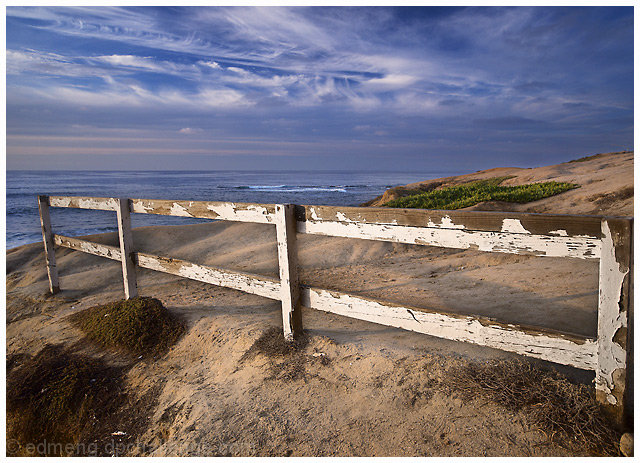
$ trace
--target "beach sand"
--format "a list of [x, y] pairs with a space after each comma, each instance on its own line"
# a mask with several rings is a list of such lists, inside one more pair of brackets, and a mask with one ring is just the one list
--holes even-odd
[[[166, 356], [156, 361], [140, 361], [126, 375], [130, 389], [140, 394], [155, 388], [159, 391], [155, 408], [149, 410], [151, 424], [141, 438], [148, 451], [131, 450], [130, 454], [175, 455], [199, 454], [325, 456], [469, 456], [588, 455], [587, 450], [568, 449], [549, 441], [519, 412], [511, 412], [481, 398], [464, 400], [432, 386], [448, 369], [465, 361], [517, 357], [505, 352], [437, 338], [303, 308], [303, 322], [311, 341], [304, 351], [304, 375], [289, 380], [274, 378], [274, 360], [260, 355], [240, 361], [256, 339], [270, 326], [282, 326], [279, 302], [139, 268], [138, 281], [140, 295], [159, 298], [169, 310], [188, 322], [188, 333]], [[453, 250], [379, 242], [301, 235], [299, 239], [302, 283], [408, 304], [458, 313], [484, 315], [501, 321], [528, 324], [585, 335], [595, 336], [598, 283], [598, 262]], [[7, 251], [7, 353], [35, 354], [47, 343], [71, 344], [83, 338], [81, 333], [64, 319], [79, 310], [123, 297], [120, 263], [65, 249], [56, 250], [62, 293], [48, 297], [42, 244], [31, 244]], [[134, 229], [135, 249], [234, 270], [277, 276], [277, 261], [274, 226], [213, 221], [205, 224]], [[580, 182], [567, 166], [567, 180], [583, 184], [582, 188], [552, 198], [554, 213], [581, 213], [598, 208], [600, 214], [631, 214], [633, 197], [597, 203], [604, 191], [616, 192], [633, 185], [632, 155], [615, 155], [574, 164], [592, 171], [592, 181]], [[594, 373], [556, 366], [574, 380], [589, 383]], [[86, 346], [90, 353], [118, 363], [118, 354]], [[116, 234], [92, 235], [91, 240], [116, 246]], [[551, 207], [549, 198], [526, 206], [543, 210]]]

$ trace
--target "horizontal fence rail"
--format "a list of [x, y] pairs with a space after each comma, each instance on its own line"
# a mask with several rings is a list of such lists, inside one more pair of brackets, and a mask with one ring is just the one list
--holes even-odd
[[[596, 372], [596, 396], [618, 420], [622, 419], [626, 394], [627, 373], [631, 328], [628, 322], [631, 309], [632, 245], [633, 218], [490, 212], [255, 204], [223, 202], [48, 196], [39, 196], [38, 199], [51, 293], [59, 291], [54, 245], [79, 251], [122, 262], [126, 298], [137, 295], [136, 267], [149, 269], [282, 301], [284, 335], [289, 339], [302, 328], [300, 306], [452, 340], [472, 343]], [[514, 254], [599, 260], [598, 336], [593, 338], [522, 325], [501, 323], [488, 318], [432, 311], [299, 284], [297, 276], [297, 255], [296, 234], [312, 234]], [[152, 214], [269, 224], [276, 225], [280, 276], [276, 278], [216, 268], [182, 260], [135, 251], [131, 236], [130, 213]], [[117, 213], [120, 241], [119, 247], [53, 234], [49, 216], [49, 206], [113, 211]]]

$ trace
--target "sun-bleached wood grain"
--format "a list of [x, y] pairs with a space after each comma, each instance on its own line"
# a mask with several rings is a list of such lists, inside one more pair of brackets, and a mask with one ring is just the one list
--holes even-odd
[[277, 204], [276, 209], [276, 227], [279, 273], [281, 285], [281, 297], [283, 328], [285, 339], [292, 340], [295, 334], [302, 333], [302, 323], [299, 302], [300, 295], [299, 290], [297, 259], [297, 244], [296, 229], [295, 206]]
[[125, 198], [119, 198], [117, 201], [116, 211], [117, 215], [118, 233], [120, 245], [123, 280], [125, 296], [128, 300], [138, 295], [137, 286], [137, 281], [133, 243], [131, 224], [129, 200]]
[[50, 196], [49, 199], [51, 207], [76, 208], [113, 211], [115, 211], [117, 207], [117, 199], [113, 198], [87, 197]]
[[596, 367], [597, 347], [595, 339], [566, 334], [554, 333], [550, 331], [511, 324], [500, 323], [486, 318], [443, 313], [405, 306], [317, 288], [303, 287], [301, 291], [301, 301], [303, 306], [344, 316], [418, 332], [441, 338], [472, 343], [588, 370], [592, 370]]
[[138, 213], [179, 216], [184, 217], [212, 219], [234, 221], [261, 223], [273, 223], [275, 207], [271, 205], [247, 203], [218, 202], [208, 201], [180, 201], [164, 200], [142, 199], [131, 199], [131, 212]]
[[265, 276], [227, 270], [201, 265], [178, 259], [163, 257], [137, 251], [137, 262], [139, 267], [158, 271], [175, 275], [194, 280], [242, 291], [280, 301], [280, 283], [277, 279], [273, 279]]
[[507, 228], [520, 225], [515, 222], [508, 222], [505, 230], [501, 232], [478, 231], [439, 227], [419, 227], [331, 221], [304, 221], [297, 224], [298, 233], [394, 242], [460, 249], [474, 249], [482, 251], [553, 257], [571, 257], [585, 259], [598, 259], [600, 255], [600, 240], [595, 238], [571, 237], [527, 234], [520, 231], [513, 232]]
[[54, 243], [59, 246], [107, 258], [118, 261], [121, 261], [121, 253], [120, 248], [93, 242], [72, 237], [68, 237], [60, 235], [53, 235]]
[[49, 290], [51, 294], [55, 294], [60, 291], [59, 281], [56, 263], [55, 253], [49, 208], [49, 198], [46, 196], [38, 196], [38, 205], [45, 255], [49, 285]]

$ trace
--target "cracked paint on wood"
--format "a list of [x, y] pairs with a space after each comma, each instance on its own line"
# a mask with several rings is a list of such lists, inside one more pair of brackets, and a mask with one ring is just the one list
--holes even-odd
[[53, 207], [76, 208], [87, 209], [102, 210], [115, 211], [117, 207], [117, 200], [113, 198], [83, 197], [50, 196], [50, 205]]
[[298, 223], [298, 233], [386, 241], [461, 249], [476, 249], [482, 251], [554, 257], [569, 257], [585, 259], [598, 259], [600, 255], [600, 240], [592, 238], [537, 235], [518, 233], [489, 232], [468, 230], [401, 226], [364, 223], [354, 223], [306, 220]]
[[190, 201], [153, 200], [147, 199], [131, 199], [131, 212], [139, 213], [210, 219], [247, 222], [260, 223], [273, 223], [275, 208], [273, 205], [269, 205], [246, 203]]
[[268, 277], [215, 268], [197, 264], [182, 260], [163, 257], [140, 252], [136, 252], [137, 263], [140, 267], [171, 274], [198, 281], [238, 290], [276, 300], [280, 300], [280, 281]]
[[303, 287], [301, 301], [303, 306], [349, 317], [418, 332], [441, 338], [472, 343], [588, 370], [593, 370], [596, 365], [597, 344], [594, 339], [556, 333], [546, 330], [522, 327], [517, 325], [500, 323], [485, 318], [442, 313], [398, 305], [322, 289]]
[[[629, 259], [630, 245], [624, 242], [630, 239], [631, 230], [620, 227], [612, 228], [613, 224], [606, 220], [602, 220], [603, 243], [600, 264], [599, 301], [598, 314], [598, 363], [596, 371], [595, 387], [600, 400], [612, 406], [618, 405], [623, 399], [625, 391], [627, 350], [626, 341], [626, 333], [629, 315], [628, 311], [629, 295], [625, 293], [625, 285], [628, 285], [628, 277], [630, 270]], [[617, 335], [623, 333], [622, 337]]]
[[450, 228], [467, 230], [500, 232], [507, 228], [511, 231], [516, 231], [513, 227], [518, 227], [518, 232], [535, 235], [552, 235], [561, 229], [566, 237], [579, 236], [597, 239], [601, 237], [600, 217], [592, 216], [484, 211], [474, 211], [456, 210], [452, 211], [413, 209], [326, 206], [296, 206], [296, 213], [298, 221], [361, 223], [384, 225], [395, 225], [415, 227]]
[[63, 247], [114, 260], [121, 261], [121, 252], [119, 248], [112, 246], [96, 243], [76, 238], [59, 235], [54, 235], [54, 241], [56, 245]]
[[516, 219], [504, 219], [501, 228], [501, 232], [513, 233], [532, 234], [524, 228], [520, 220]]

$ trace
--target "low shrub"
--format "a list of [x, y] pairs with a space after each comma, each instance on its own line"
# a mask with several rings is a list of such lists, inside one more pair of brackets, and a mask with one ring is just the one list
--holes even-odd
[[482, 202], [491, 201], [498, 201], [518, 203], [525, 203], [542, 199], [579, 187], [579, 185], [568, 183], [554, 182], [556, 181], [513, 186], [501, 186], [500, 184], [509, 177], [496, 177], [491, 179], [476, 181], [454, 186], [437, 189], [396, 199], [386, 203], [384, 207], [434, 209], [453, 210], [472, 206]]

